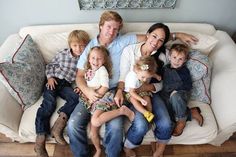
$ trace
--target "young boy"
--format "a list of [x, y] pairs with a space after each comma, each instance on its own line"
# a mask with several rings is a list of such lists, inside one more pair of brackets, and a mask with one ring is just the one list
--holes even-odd
[[79, 96], [76, 94], [71, 86], [71, 82], [75, 81], [76, 75], [76, 66], [77, 62], [85, 47], [89, 41], [89, 35], [85, 31], [81, 30], [73, 30], [69, 35], [68, 40], [69, 48], [60, 51], [46, 67], [46, 72], [47, 82], [44, 88], [43, 101], [40, 107], [37, 112], [35, 123], [36, 127], [36, 135], [37, 133], [36, 141], [34, 149], [38, 157], [49, 157], [45, 147], [46, 135], [50, 134], [50, 118], [55, 110], [56, 108], [56, 97], [59, 96], [67, 102], [58, 110], [59, 116], [53, 126], [51, 131], [51, 135], [55, 138], [56, 142], [62, 145], [66, 145], [67, 143], [63, 136], [63, 131], [66, 125], [68, 119], [70, 115], [79, 101], [78, 100]]
[[192, 86], [192, 82], [189, 69], [187, 68], [185, 64], [187, 60], [188, 56], [188, 52], [189, 50], [187, 46], [183, 44], [173, 44], [170, 50], [169, 59], [170, 60], [170, 64], [168, 64], [164, 67], [163, 72], [163, 88], [161, 92], [161, 95], [165, 102], [167, 106], [170, 116], [175, 123], [176, 121], [176, 124], [173, 133], [174, 136], [178, 136], [181, 135], [185, 126], [187, 117], [187, 113], [186, 115], [187, 110], [188, 92], [191, 90]]

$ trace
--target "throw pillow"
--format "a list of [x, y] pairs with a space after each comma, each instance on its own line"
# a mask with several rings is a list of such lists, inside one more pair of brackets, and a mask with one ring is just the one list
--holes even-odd
[[[190, 34], [196, 37], [199, 41], [195, 44], [191, 44], [190, 47], [193, 50], [197, 50], [207, 55], [209, 55], [209, 54], [216, 45], [218, 42], [218, 40], [214, 37], [209, 35], [196, 32], [190, 31], [180, 31], [182, 32]], [[175, 41], [171, 41], [167, 42], [166, 46], [169, 48], [170, 48], [173, 43], [181, 43], [180, 39]]]
[[189, 55], [190, 55], [189, 59], [186, 64], [190, 72], [192, 78], [193, 84], [192, 82], [193, 87], [191, 91], [191, 93], [190, 100], [194, 100], [202, 102], [209, 104], [211, 103], [210, 94], [210, 88], [211, 70], [211, 63], [208, 57], [200, 52], [198, 51], [191, 51]]
[[9, 61], [0, 63], [0, 80], [6, 87], [14, 98], [21, 104], [24, 109], [32, 105], [38, 100], [42, 93], [42, 89], [44, 84], [45, 78], [45, 63], [41, 54], [37, 48], [30, 35], [27, 35], [20, 46]]

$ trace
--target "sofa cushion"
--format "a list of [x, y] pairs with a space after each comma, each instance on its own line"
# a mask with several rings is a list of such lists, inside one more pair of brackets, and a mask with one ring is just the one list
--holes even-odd
[[[218, 39], [217, 39], [213, 36], [192, 31], [180, 31], [182, 32], [190, 34], [194, 36], [198, 39], [198, 42], [195, 44], [190, 44], [190, 48], [193, 50], [197, 50], [203, 53], [204, 54], [209, 55], [209, 54], [216, 45], [218, 43]], [[168, 46], [166, 47], [171, 47], [172, 44], [177, 43], [181, 43], [180, 39], [175, 41], [169, 41], [166, 45]]]
[[14, 98], [21, 104], [23, 108], [26, 108], [33, 104], [38, 100], [41, 95], [42, 91], [42, 89], [45, 79], [45, 63], [41, 54], [37, 48], [37, 47], [30, 36], [28, 35], [23, 41], [19, 48], [17, 50], [10, 59], [4, 62], [0, 63], [0, 73], [1, 71], [0, 79], [2, 82], [6, 87]]
[[190, 51], [189, 58], [189, 59], [186, 63], [191, 75], [193, 83], [193, 87], [191, 91], [191, 95], [190, 100], [194, 100], [202, 102], [209, 104], [211, 103], [210, 94], [210, 88], [211, 70], [211, 63], [208, 57], [198, 51]]
[[64, 32], [62, 33], [48, 34], [44, 34], [37, 36], [36, 35], [33, 39], [34, 41], [37, 45], [42, 54], [44, 59], [46, 63], [49, 63], [53, 58], [56, 54], [57, 53], [61, 50], [68, 47], [68, 44], [67, 40], [69, 33], [70, 32]]
[[[196, 120], [188, 121], [185, 129], [184, 130], [183, 135], [176, 137], [172, 137], [170, 142], [168, 143], [173, 144], [202, 144], [207, 143], [211, 141], [216, 137], [217, 133], [217, 125], [215, 121], [214, 115], [209, 105], [199, 102], [195, 101], [191, 101], [188, 105], [191, 109], [191, 107], [199, 106], [202, 112], [201, 112], [204, 118], [204, 122], [202, 127], [199, 126]], [[22, 140], [21, 142], [35, 142], [36, 133], [35, 132], [35, 119], [36, 113], [42, 102], [43, 98], [41, 97], [36, 103], [36, 104], [25, 110], [22, 117], [20, 126], [19, 127], [19, 136], [20, 136]], [[57, 110], [64, 105], [65, 101], [61, 98], [57, 98], [57, 105], [56, 110], [53, 114], [50, 120], [50, 126], [52, 127], [58, 116]], [[153, 134], [152, 128], [147, 133], [142, 143], [143, 144], [150, 144], [150, 142], [155, 142], [156, 140]], [[127, 131], [130, 125], [130, 123], [127, 118], [125, 125], [125, 130]], [[101, 128], [100, 133], [102, 137], [103, 137], [105, 130], [104, 124]], [[54, 139], [49, 136], [48, 137], [48, 142], [55, 142]], [[64, 135], [66, 135], [66, 128], [64, 131]], [[68, 142], [68, 136], [65, 136], [65, 137]]]

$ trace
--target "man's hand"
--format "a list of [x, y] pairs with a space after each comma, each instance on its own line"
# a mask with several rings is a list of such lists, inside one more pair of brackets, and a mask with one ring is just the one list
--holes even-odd
[[48, 81], [46, 85], [47, 89], [54, 90], [55, 89], [55, 85], [57, 85], [58, 84], [56, 80], [57, 79], [52, 78], [48, 78]]
[[114, 97], [114, 100], [117, 106], [120, 107], [121, 107], [124, 101], [123, 91], [120, 89], [118, 89]]
[[85, 92], [84, 93], [85, 97], [86, 96], [90, 103], [92, 103], [96, 101], [103, 96], [99, 94], [92, 88], [87, 88]]

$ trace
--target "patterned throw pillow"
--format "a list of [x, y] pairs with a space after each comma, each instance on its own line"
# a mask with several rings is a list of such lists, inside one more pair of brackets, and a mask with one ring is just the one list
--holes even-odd
[[5, 62], [0, 63], [0, 80], [6, 87], [14, 98], [22, 105], [23, 109], [25, 109], [30, 106], [32, 105], [38, 100], [42, 93], [42, 89], [44, 84], [45, 78], [45, 63], [42, 56], [37, 47], [33, 41], [30, 35], [27, 35], [20, 46], [14, 54], [11, 59]]
[[186, 63], [191, 75], [193, 83], [193, 87], [191, 91], [191, 95], [190, 100], [193, 100], [203, 102], [209, 104], [211, 103], [210, 94], [210, 88], [211, 70], [211, 63], [208, 57], [200, 52], [198, 51], [191, 51], [189, 55], [189, 59]]

